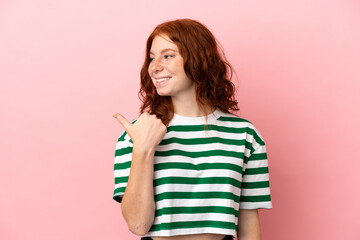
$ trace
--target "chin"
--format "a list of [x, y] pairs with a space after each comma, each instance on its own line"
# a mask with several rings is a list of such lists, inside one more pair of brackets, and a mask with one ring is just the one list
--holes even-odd
[[158, 92], [157, 90], [157, 94], [160, 96], [168, 96], [170, 95], [162, 92]]
[[171, 91], [166, 91], [165, 89], [161, 89], [160, 92], [157, 88], [156, 91], [159, 96], [170, 96], [170, 98], [173, 94], [173, 92]]

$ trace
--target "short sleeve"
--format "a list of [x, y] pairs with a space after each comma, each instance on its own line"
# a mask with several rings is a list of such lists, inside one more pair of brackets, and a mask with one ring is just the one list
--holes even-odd
[[268, 161], [266, 148], [264, 140], [254, 125], [250, 124], [247, 130], [247, 151], [244, 158], [243, 176], [242, 180], [240, 202], [239, 209], [257, 209], [261, 208], [272, 209], [272, 204], [270, 190], [269, 174]]
[[121, 203], [127, 184], [129, 176], [132, 156], [133, 143], [131, 139], [124, 129], [118, 140], [115, 151], [114, 172], [115, 188], [113, 194], [113, 199], [118, 202]]

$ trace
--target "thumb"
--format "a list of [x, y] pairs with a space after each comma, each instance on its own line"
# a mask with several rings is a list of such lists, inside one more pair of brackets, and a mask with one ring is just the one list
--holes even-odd
[[129, 122], [124, 116], [119, 113], [116, 113], [112, 116], [117, 119], [124, 128], [127, 133], [130, 134], [129, 131], [131, 131], [130, 128], [131, 130], [132, 123]]

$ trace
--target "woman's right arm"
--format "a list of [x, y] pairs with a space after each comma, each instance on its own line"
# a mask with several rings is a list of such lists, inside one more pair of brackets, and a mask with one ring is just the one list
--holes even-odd
[[112, 115], [121, 123], [133, 142], [132, 159], [128, 181], [124, 195], [121, 202], [122, 213], [130, 231], [135, 234], [141, 236], [147, 233], [152, 225], [155, 217], [155, 203], [153, 187], [154, 159], [155, 148], [161, 141], [167, 130], [167, 127], [154, 114], [153, 116], [146, 112], [141, 115], [133, 125], [119, 113]]
[[127, 185], [121, 204], [122, 213], [128, 225], [129, 230], [133, 233], [140, 236], [146, 234], [149, 230], [154, 220], [155, 214], [155, 205], [153, 187], [154, 149], [145, 149], [133, 145], [132, 159], [129, 177]]

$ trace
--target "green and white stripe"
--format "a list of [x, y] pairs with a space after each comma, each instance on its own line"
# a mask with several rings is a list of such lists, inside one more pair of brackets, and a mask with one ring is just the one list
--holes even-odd
[[[214, 113], [208, 115], [208, 130], [204, 131], [205, 117], [186, 117], [175, 114], [168, 127], [165, 136], [155, 150], [154, 167], [154, 190], [156, 206], [155, 219], [150, 231], [145, 236], [168, 236], [188, 234], [210, 233], [236, 236], [239, 209], [245, 209], [272, 208], [269, 183], [268, 163], [265, 144], [263, 138], [253, 124], [247, 120], [231, 114], [224, 113], [217, 109]], [[120, 202], [126, 187], [130, 170], [133, 143], [125, 131], [119, 137], [116, 147], [114, 168], [115, 186], [113, 199]]]

